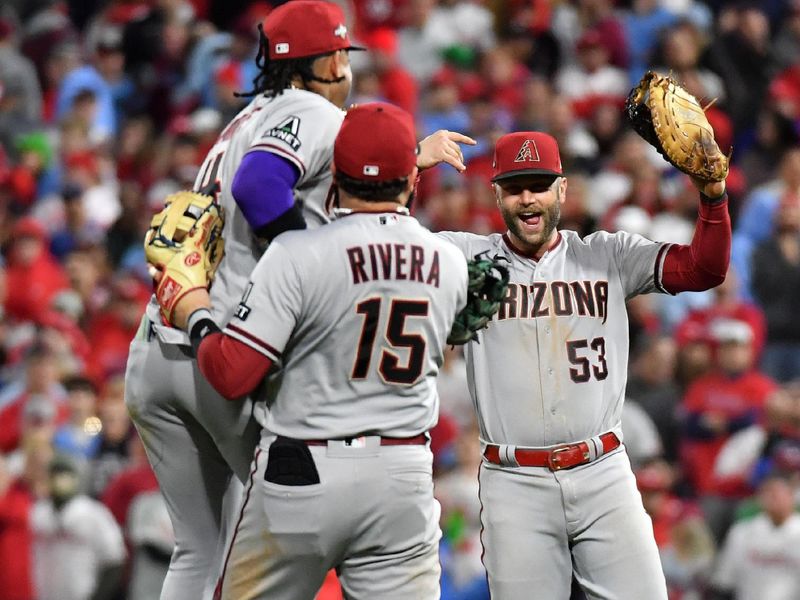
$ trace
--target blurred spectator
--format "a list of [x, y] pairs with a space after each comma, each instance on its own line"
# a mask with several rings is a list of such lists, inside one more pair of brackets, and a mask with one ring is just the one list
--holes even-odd
[[90, 220], [84, 200], [84, 191], [78, 184], [67, 184], [62, 191], [62, 195], [65, 217], [65, 222], [63, 227], [52, 234], [50, 245], [50, 250], [55, 257], [61, 260], [72, 251], [83, 246], [96, 244], [104, 238], [104, 232], [97, 222]]
[[789, 481], [783, 476], [776, 474], [765, 479], [760, 486], [758, 496], [763, 513], [753, 518], [734, 525], [727, 536], [713, 578], [714, 600], [732, 598], [739, 600], [793, 600], [800, 597], [800, 571], [797, 567], [800, 556], [800, 516], [795, 511], [795, 491]]
[[782, 198], [788, 193], [793, 193], [800, 188], [800, 145], [787, 150], [782, 157], [778, 177], [753, 190], [742, 207], [733, 234], [731, 254], [731, 263], [739, 276], [742, 296], [747, 299], [753, 299], [750, 277], [752, 272], [752, 255], [757, 245], [769, 239], [775, 229], [775, 217]]
[[615, 66], [624, 69], [629, 67], [629, 57], [628, 42], [623, 24], [614, 13], [614, 0], [578, 0], [579, 10], [586, 31], [595, 31], [600, 34], [603, 45], [609, 50], [611, 63]]
[[628, 73], [631, 84], [637, 83], [651, 63], [652, 53], [662, 31], [674, 23], [677, 17], [660, 0], [633, 0], [630, 11], [625, 14], [624, 23], [630, 54], [630, 60]]
[[118, 592], [122, 576], [125, 550], [120, 529], [109, 512], [103, 505], [80, 492], [77, 467], [68, 459], [59, 456], [50, 463], [50, 496], [36, 501], [31, 519], [34, 536], [34, 568], [37, 596], [38, 600], [113, 600]]
[[26, 216], [18, 221], [13, 230], [12, 242], [8, 252], [8, 260], [6, 273], [8, 290], [5, 302], [6, 316], [22, 321], [26, 320], [39, 321], [54, 295], [68, 286], [64, 271], [49, 252], [47, 236], [44, 228], [38, 221]]
[[440, 403], [440, 412], [444, 413], [453, 418], [462, 429], [468, 425], [474, 422], [474, 411], [468, 388], [466, 372], [466, 365], [461, 348], [454, 346], [445, 347], [444, 356], [444, 361], [436, 380], [436, 385]]
[[129, 464], [113, 477], [103, 492], [101, 497], [103, 504], [107, 506], [123, 531], [127, 531], [127, 520], [130, 514], [130, 507], [136, 497], [143, 493], [158, 490], [158, 483], [147, 459], [143, 445], [138, 435], [131, 434], [128, 445]]
[[439, 0], [438, 6], [434, 9], [432, 17], [447, 22], [454, 36], [454, 43], [460, 46], [477, 49], [483, 51], [495, 46], [496, 42], [494, 32], [494, 15], [484, 4], [481, 0]]
[[26, 358], [24, 385], [19, 394], [0, 410], [0, 452], [10, 452], [18, 447], [22, 438], [23, 425], [27, 417], [44, 419], [51, 413], [57, 424], [65, 422], [67, 418], [67, 410], [63, 400], [64, 392], [58, 381], [59, 375], [57, 371], [54, 353], [42, 344], [36, 344], [30, 350]]
[[627, 73], [610, 63], [611, 53], [601, 33], [596, 30], [589, 30], [578, 39], [577, 47], [579, 64], [575, 66], [568, 66], [561, 69], [556, 81], [557, 90], [571, 102], [576, 115], [582, 118], [589, 117], [594, 106], [601, 102], [613, 102], [621, 106], [630, 89]]
[[680, 400], [681, 392], [675, 380], [677, 357], [676, 343], [668, 336], [657, 335], [644, 337], [632, 353], [631, 367], [625, 394], [636, 401], [653, 421], [663, 444], [664, 455], [671, 460], [677, 457], [678, 423], [677, 410]]
[[442, 52], [457, 41], [456, 34], [442, 14], [434, 11], [436, 0], [408, 0], [409, 7], [407, 23], [398, 30], [398, 60], [401, 65], [416, 78], [421, 85], [426, 85], [430, 79], [443, 65]]
[[4, 458], [0, 453], [0, 562], [3, 566], [0, 570], [0, 587], [3, 591], [3, 600], [35, 600], [32, 576], [32, 535], [30, 527], [30, 515], [34, 498], [24, 480], [16, 477], [9, 472]]
[[70, 153], [64, 156], [65, 182], [79, 187], [83, 192], [81, 197], [85, 213], [86, 227], [98, 229], [103, 231], [107, 230], [119, 215], [121, 209], [118, 197], [118, 183], [107, 159], [90, 150], [83, 150]]
[[729, 486], [733, 485], [755, 487], [765, 475], [777, 469], [785, 469], [800, 475], [800, 461], [795, 457], [800, 457], [800, 389], [796, 384], [781, 389], [770, 395], [766, 400], [763, 419], [757, 423], [732, 435], [721, 449], [714, 466], [714, 477], [717, 482], [723, 482]]
[[112, 284], [108, 306], [93, 318], [87, 327], [87, 334], [91, 347], [88, 362], [87, 375], [100, 386], [110, 377], [124, 373], [130, 343], [138, 329], [142, 313], [151, 293], [149, 287], [133, 276], [121, 274]]
[[754, 295], [765, 312], [767, 327], [767, 343], [761, 368], [769, 375], [780, 382], [786, 382], [800, 377], [800, 327], [795, 316], [800, 290], [800, 190], [784, 192], [775, 219], [775, 230], [771, 238], [756, 247], [752, 260], [752, 284]]
[[663, 456], [663, 444], [653, 421], [637, 401], [626, 397], [622, 412], [622, 427], [626, 450], [634, 470], [640, 465]]
[[775, 71], [775, 63], [770, 44], [769, 22], [762, 8], [755, 3], [745, 3], [734, 15], [736, 24], [731, 32], [720, 34], [711, 45], [709, 55], [709, 67], [720, 75], [724, 80], [727, 92], [727, 107], [734, 124], [738, 130], [743, 131], [753, 126], [770, 79]]
[[653, 522], [654, 533], [667, 583], [669, 598], [676, 600], [699, 599], [710, 571], [715, 552], [714, 541], [698, 506], [690, 501], [677, 497], [672, 491], [675, 478], [673, 471], [665, 461], [657, 460], [649, 463], [636, 471], [636, 480], [645, 509]]
[[772, 380], [753, 368], [753, 332], [744, 321], [719, 319], [710, 326], [710, 336], [716, 344], [716, 364], [714, 370], [692, 382], [682, 402], [683, 430], [680, 452], [684, 475], [693, 488], [700, 496], [709, 524], [717, 537], [727, 528], [735, 500], [743, 491], [716, 488], [713, 476], [714, 461], [730, 435], [757, 422], [761, 417], [765, 400], [777, 387]]
[[100, 497], [112, 479], [128, 465], [128, 442], [132, 432], [132, 428], [129, 415], [123, 401], [124, 380], [121, 375], [107, 382], [101, 397], [98, 410], [101, 426], [100, 439], [97, 452], [92, 458], [89, 477], [88, 493], [93, 497]]
[[84, 463], [90, 458], [96, 454], [99, 443], [100, 420], [95, 416], [96, 412], [97, 393], [94, 384], [84, 377], [76, 376], [67, 379], [63, 384], [67, 392], [66, 403], [68, 414], [68, 421], [58, 428], [53, 437], [53, 446], [58, 453], [70, 456], [80, 463]]
[[753, 335], [753, 344], [754, 358], [756, 365], [761, 358], [767, 339], [767, 324], [762, 309], [750, 302], [741, 299], [739, 291], [739, 276], [732, 268], [727, 274], [724, 282], [711, 291], [711, 301], [706, 308], [691, 310], [685, 318], [675, 327], [675, 336], [679, 343], [691, 337], [695, 331], [709, 330], [718, 319], [732, 319], [744, 322], [748, 325]]
[[[381, 28], [372, 31], [364, 40], [365, 44], [369, 50], [369, 55], [372, 69], [377, 76], [380, 89], [380, 96], [385, 100], [402, 108], [416, 117], [417, 112], [418, 92], [417, 83], [407, 70], [400, 66], [397, 59], [397, 33], [389, 28]], [[465, 127], [457, 130], [464, 131]]]
[[793, 120], [783, 115], [771, 108], [767, 107], [761, 110], [757, 120], [753, 143], [747, 147], [738, 149], [740, 153], [737, 162], [750, 188], [756, 189], [774, 179], [776, 175], [784, 154], [791, 146], [798, 144], [798, 135]]
[[175, 541], [174, 534], [164, 498], [159, 491], [155, 490], [137, 495], [130, 507], [126, 534], [132, 546], [132, 562], [130, 579], [126, 596], [127, 600], [151, 600], [158, 597], [168, 570]]
[[482, 548], [480, 541], [480, 503], [478, 499], [478, 473], [481, 457], [477, 425], [473, 418], [469, 425], [463, 428], [455, 442], [456, 465], [454, 469], [437, 478], [435, 484], [436, 495], [442, 505], [441, 526], [443, 531], [442, 548], [442, 600], [476, 600], [489, 598], [487, 581], [481, 560]]
[[19, 95], [18, 111], [29, 122], [38, 122], [42, 116], [42, 101], [41, 90], [34, 66], [30, 60], [19, 51], [17, 42], [18, 36], [13, 23], [8, 19], [0, 16], [0, 80], [4, 86], [15, 86]]
[[780, 69], [787, 68], [797, 64], [798, 58], [800, 55], [800, 2], [797, 0], [789, 0], [786, 3], [786, 13], [781, 26], [773, 42], [773, 46], [776, 63]]

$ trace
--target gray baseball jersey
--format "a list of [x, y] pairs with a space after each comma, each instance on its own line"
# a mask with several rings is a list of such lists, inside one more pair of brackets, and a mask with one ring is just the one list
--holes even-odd
[[[507, 295], [489, 327], [466, 347], [468, 381], [484, 442], [502, 445], [504, 456], [514, 456], [512, 446], [547, 447], [586, 440], [613, 430], [621, 440], [621, 415], [625, 390], [628, 356], [628, 322], [625, 301], [638, 294], [661, 290], [660, 275], [667, 246], [633, 234], [599, 232], [582, 239], [573, 231], [560, 231], [557, 243], [537, 261], [517, 254], [504, 236], [445, 232], [441, 235], [459, 246], [467, 257], [483, 252], [508, 258], [511, 277]], [[492, 596], [512, 600], [528, 598], [534, 588], [542, 599], [568, 600], [573, 573], [589, 597], [613, 600], [666, 600], [666, 587], [649, 517], [644, 511], [627, 455], [619, 448], [586, 465], [553, 473], [547, 467], [522, 467], [483, 461], [479, 474], [484, 561]]]
[[[430, 233], [410, 216], [393, 213], [355, 213], [313, 232], [287, 232], [275, 238], [259, 262], [235, 315], [224, 332], [283, 366], [266, 391], [270, 410], [255, 413], [264, 428], [220, 586], [222, 599], [300, 600], [314, 597], [329, 568], [336, 568], [346, 598], [427, 599], [439, 598], [439, 507], [433, 495], [432, 452], [420, 440], [406, 445], [383, 445], [380, 437], [413, 438], [430, 429], [437, 422], [438, 402], [435, 378], [443, 360], [443, 348], [456, 314], [467, 302], [467, 262], [456, 247]], [[275, 435], [319, 441], [309, 446], [319, 482], [298, 486], [275, 483], [267, 476]]]
[[412, 216], [390, 213], [355, 213], [313, 232], [287, 232], [273, 241], [258, 264], [235, 315], [224, 331], [283, 366], [267, 390], [269, 411], [256, 410], [256, 417], [268, 432], [301, 439], [341, 438], [367, 432], [394, 437], [409, 437], [428, 430], [437, 422], [438, 406], [435, 378], [442, 361], [442, 350], [456, 314], [466, 304], [466, 261], [456, 248], [425, 230]]
[[[157, 303], [152, 298], [138, 336], [131, 344], [126, 374], [126, 402], [159, 481], [175, 531], [176, 547], [161, 596], [173, 600], [196, 600], [215, 585], [222, 554], [228, 516], [235, 516], [235, 509], [225, 510], [226, 503], [238, 506], [239, 481], [246, 480], [261, 429], [251, 416], [252, 406], [249, 398], [227, 403], [203, 377], [188, 349], [188, 338], [182, 330], [162, 326]], [[220, 185], [218, 200], [226, 210], [225, 254], [210, 294], [218, 322], [226, 322], [235, 307], [260, 254], [259, 245], [231, 194], [232, 181], [245, 153], [257, 151], [271, 152], [292, 162], [301, 173], [294, 192], [310, 228], [328, 221], [324, 205], [331, 180], [330, 165], [334, 140], [343, 119], [343, 112], [319, 95], [291, 88], [273, 99], [259, 95], [225, 128], [200, 169], [194, 189], [199, 189], [216, 180]], [[238, 478], [231, 479], [231, 469]]]
[[[263, 244], [259, 242], [233, 197], [231, 189], [235, 174], [245, 154], [256, 151], [270, 152], [291, 162], [301, 174], [293, 192], [300, 205], [309, 228], [315, 228], [330, 221], [325, 204], [331, 181], [332, 147], [345, 113], [320, 95], [304, 90], [291, 88], [274, 98], [258, 95], [225, 128], [203, 162], [196, 179], [194, 189], [201, 189], [215, 181], [220, 185], [218, 200], [225, 211], [226, 220], [223, 235], [225, 242], [225, 255], [218, 269], [211, 291], [212, 313], [216, 321], [223, 323], [228, 321], [263, 250]], [[155, 326], [163, 340], [187, 344], [185, 333], [172, 328]], [[148, 310], [155, 323], [159, 323], [157, 305], [152, 301]]]
[[633, 234], [598, 232], [582, 239], [573, 231], [560, 231], [558, 243], [538, 261], [516, 254], [499, 233], [487, 236], [448, 232], [439, 234], [458, 246], [468, 258], [482, 252], [507, 257], [511, 275], [507, 295], [489, 328], [479, 333], [480, 344], [470, 343], [466, 349], [470, 390], [478, 413], [483, 440], [494, 443], [539, 447], [584, 440], [611, 430], [621, 435], [620, 425], [628, 365], [628, 321], [625, 301], [633, 296], [659, 290], [658, 274], [666, 246]]

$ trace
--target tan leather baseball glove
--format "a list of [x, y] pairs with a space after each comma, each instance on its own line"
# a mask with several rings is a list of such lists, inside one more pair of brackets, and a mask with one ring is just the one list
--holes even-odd
[[729, 159], [720, 149], [715, 140], [713, 129], [705, 115], [704, 109], [696, 99], [670, 77], [665, 77], [649, 70], [642, 78], [638, 86], [631, 90], [625, 105], [626, 114], [636, 132], [659, 151], [664, 158], [684, 173], [705, 182], [716, 182], [725, 180], [728, 174]]
[[196, 289], [209, 287], [224, 253], [224, 242], [222, 236], [224, 221], [223, 211], [212, 196], [182, 190], [167, 197], [164, 208], [153, 217], [150, 228], [145, 236], [144, 247], [147, 261], [157, 282], [156, 295], [163, 317], [171, 324], [175, 305], [183, 296]]

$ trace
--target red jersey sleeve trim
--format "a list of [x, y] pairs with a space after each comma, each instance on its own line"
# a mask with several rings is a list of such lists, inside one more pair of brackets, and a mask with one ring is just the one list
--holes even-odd
[[249, 332], [234, 325], [230, 324], [225, 327], [224, 333], [240, 341], [264, 355], [272, 361], [278, 361], [282, 353], [266, 342], [256, 337]]
[[273, 361], [251, 347], [230, 336], [218, 332], [204, 337], [198, 348], [197, 362], [201, 372], [218, 393], [228, 400], [234, 400], [250, 394], [260, 383], [272, 367]]

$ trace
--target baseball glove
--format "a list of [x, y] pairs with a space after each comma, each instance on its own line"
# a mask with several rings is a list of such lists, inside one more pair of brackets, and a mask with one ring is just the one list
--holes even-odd
[[171, 324], [174, 307], [180, 299], [192, 290], [209, 287], [224, 253], [224, 242], [222, 236], [224, 217], [222, 209], [211, 196], [185, 191], [181, 191], [167, 197], [164, 208], [153, 217], [150, 228], [145, 236], [144, 245], [146, 259], [157, 282], [156, 295], [163, 317]]
[[670, 77], [664, 77], [649, 70], [642, 78], [638, 86], [631, 90], [625, 104], [625, 109], [628, 119], [637, 133], [660, 152], [664, 158], [681, 171], [703, 182], [716, 182], [725, 180], [728, 174], [729, 158], [722, 153], [715, 140], [713, 129], [705, 115], [704, 109], [696, 99]]
[[509, 270], [500, 262], [506, 260], [501, 257], [491, 259], [483, 257], [483, 253], [478, 255], [472, 260], [468, 261], [468, 289], [467, 304], [457, 315], [450, 333], [447, 339], [448, 344], [459, 345], [464, 344], [475, 338], [479, 330], [485, 328], [492, 317], [500, 307], [500, 302], [505, 296], [509, 281]]

